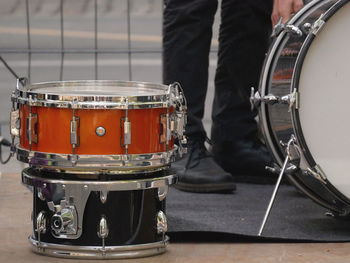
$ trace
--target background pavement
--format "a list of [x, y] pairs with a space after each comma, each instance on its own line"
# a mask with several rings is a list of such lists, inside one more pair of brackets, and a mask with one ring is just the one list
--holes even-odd
[[[28, 69], [28, 54], [24, 51], [28, 48], [27, 35], [26, 10], [25, 0], [10, 1], [6, 0], [0, 0], [0, 54], [15, 71], [20, 76], [26, 76], [30, 73], [32, 83], [47, 81], [57, 81], [60, 77], [61, 54], [39, 54], [35, 52], [45, 49], [61, 49], [60, 12], [60, 0], [29, 0], [30, 47], [33, 52], [31, 56], [31, 67]], [[131, 48], [142, 52], [133, 52], [131, 56], [132, 72], [132, 80], [162, 83], [162, 63], [161, 59], [162, 39], [162, 0], [130, 0], [129, 4], [131, 23]], [[98, 38], [98, 79], [105, 79], [129, 80], [129, 68], [127, 50], [128, 45], [127, 38], [127, 0], [97, 0]], [[77, 50], [94, 49], [94, 0], [75, 0], [73, 1], [63, 1], [64, 48]], [[64, 56], [63, 80], [82, 80], [95, 79], [94, 61], [94, 54], [77, 54], [71, 53]], [[0, 62], [0, 124], [3, 137], [9, 138], [9, 130], [10, 96], [15, 87], [16, 80]], [[216, 63], [217, 36], [219, 20], [219, 11], [215, 20], [212, 51], [210, 58], [209, 90], [207, 99], [204, 122], [209, 133], [211, 121], [210, 115], [214, 86], [213, 81]], [[24, 167], [14, 158], [6, 165], [0, 165], [0, 172], [18, 172]], [[111, 49], [117, 50], [121, 54], [106, 54], [102, 52]], [[8, 150], [4, 148], [3, 155], [7, 156]]]

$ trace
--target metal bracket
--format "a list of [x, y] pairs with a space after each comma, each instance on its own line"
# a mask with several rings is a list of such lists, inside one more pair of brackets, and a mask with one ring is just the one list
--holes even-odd
[[319, 165], [316, 165], [312, 168], [307, 168], [306, 172], [310, 175], [324, 184], [327, 184], [326, 179], [327, 181], [327, 177]]
[[51, 228], [54, 235], [58, 238], [71, 238], [68, 236], [73, 235], [73, 236], [77, 235], [78, 225], [77, 212], [74, 205], [70, 205], [65, 199], [61, 200], [59, 205], [54, 205], [53, 201], [47, 202], [48, 207], [51, 211], [55, 212], [51, 219]]
[[19, 111], [18, 109], [16, 110], [12, 110], [10, 114], [10, 132], [12, 136], [17, 136], [17, 138], [20, 134], [20, 128], [19, 115]]
[[310, 31], [312, 34], [317, 35], [320, 30], [321, 30], [325, 23], [324, 19], [323, 21], [324, 14], [321, 14], [320, 16], [313, 24]]
[[30, 148], [32, 143], [33, 143], [37, 144], [38, 142], [37, 126], [38, 120], [38, 116], [37, 114], [29, 113], [29, 115], [27, 118], [27, 127], [26, 132], [27, 138], [29, 142]]
[[125, 147], [127, 151], [128, 145], [132, 144], [131, 143], [131, 123], [126, 116], [125, 118], [121, 118], [120, 122], [120, 126], [122, 131], [121, 140], [120, 138], [120, 143], [121, 147]]
[[301, 37], [303, 36], [303, 32], [297, 26], [289, 24], [283, 24], [282, 21], [283, 18], [281, 17], [278, 23], [274, 26], [273, 30], [272, 37], [276, 37], [280, 35], [283, 32], [290, 34], [294, 36]]
[[299, 106], [299, 100], [298, 91], [297, 93], [294, 89], [293, 93], [280, 97], [281, 96], [276, 96], [272, 94], [264, 95], [266, 96], [261, 96], [259, 91], [255, 91], [254, 87], [252, 87], [251, 90], [250, 100], [251, 108], [252, 111], [260, 106], [261, 103], [270, 104], [268, 105], [281, 104], [285, 104], [289, 105], [289, 111], [288, 109], [289, 113], [294, 105], [295, 105], [296, 110]]
[[159, 142], [162, 144], [167, 142], [168, 125], [167, 120], [167, 116], [166, 114], [162, 114], [159, 116], [160, 128], [160, 135]]
[[80, 126], [80, 118], [75, 116], [73, 116], [71, 121], [70, 130], [70, 139], [71, 143], [74, 148], [78, 147], [80, 144], [79, 128]]

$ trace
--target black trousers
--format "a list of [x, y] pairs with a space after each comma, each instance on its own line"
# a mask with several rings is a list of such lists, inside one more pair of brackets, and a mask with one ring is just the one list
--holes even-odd
[[[256, 113], [250, 111], [249, 97], [251, 87], [258, 87], [259, 76], [266, 51], [268, 47], [271, 28], [270, 16], [272, 11], [272, 0], [222, 0], [221, 9], [221, 21], [219, 35], [219, 42], [218, 59], [215, 80], [215, 94], [212, 112], [212, 139], [214, 143], [239, 139], [256, 134], [257, 126], [254, 118]], [[165, 0], [165, 6], [163, 18], [163, 82], [167, 84], [177, 81], [182, 85], [188, 104], [188, 124], [186, 128], [186, 133], [189, 138], [206, 136], [202, 121], [208, 82], [209, 53], [212, 36], [212, 27], [218, 4], [218, 0]]]

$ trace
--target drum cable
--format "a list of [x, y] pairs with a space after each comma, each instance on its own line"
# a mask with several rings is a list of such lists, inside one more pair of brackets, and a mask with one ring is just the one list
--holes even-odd
[[2, 146], [11, 147], [11, 143], [6, 139], [1, 136], [0, 137], [0, 162], [1, 164], [5, 164], [8, 163], [12, 155], [11, 156], [11, 152], [10, 152], [8, 157], [4, 161], [2, 154]]

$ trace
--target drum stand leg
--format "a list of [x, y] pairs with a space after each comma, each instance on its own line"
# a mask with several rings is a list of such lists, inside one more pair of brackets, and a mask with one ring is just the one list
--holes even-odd
[[286, 169], [287, 165], [289, 161], [289, 155], [287, 155], [284, 161], [283, 166], [281, 170], [277, 181], [271, 198], [267, 209], [265, 213], [264, 218], [259, 231], [258, 236], [261, 236], [262, 233], [267, 220], [270, 213], [272, 207], [274, 203], [276, 195], [278, 190], [284, 173]]

